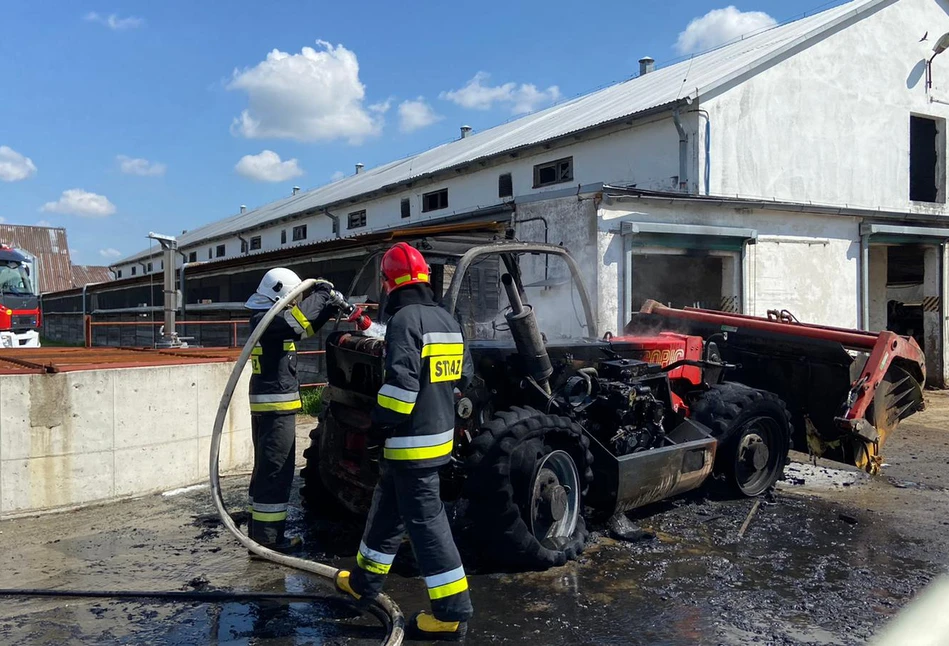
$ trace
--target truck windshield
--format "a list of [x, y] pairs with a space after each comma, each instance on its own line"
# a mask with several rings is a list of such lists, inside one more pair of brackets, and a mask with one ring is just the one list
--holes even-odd
[[0, 290], [4, 293], [15, 295], [32, 295], [33, 291], [31, 285], [30, 277], [27, 268], [23, 263], [12, 261], [0, 262]]

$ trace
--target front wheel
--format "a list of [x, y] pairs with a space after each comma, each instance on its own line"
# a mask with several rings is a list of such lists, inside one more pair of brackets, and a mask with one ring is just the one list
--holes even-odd
[[791, 436], [790, 415], [784, 402], [774, 394], [736, 383], [725, 383], [713, 386], [695, 400], [692, 409], [692, 418], [709, 427], [719, 442], [715, 467], [716, 473], [724, 477], [732, 491], [740, 496], [755, 497], [768, 492], [782, 476], [787, 459]]
[[586, 544], [587, 532], [582, 513], [583, 498], [592, 480], [592, 456], [589, 451], [589, 442], [580, 427], [565, 417], [544, 414], [534, 409], [516, 407], [500, 413], [484, 426], [473, 442], [467, 464], [469, 474], [465, 494], [470, 503], [469, 514], [482, 545], [482, 553], [495, 563], [518, 569], [543, 570], [576, 559]]

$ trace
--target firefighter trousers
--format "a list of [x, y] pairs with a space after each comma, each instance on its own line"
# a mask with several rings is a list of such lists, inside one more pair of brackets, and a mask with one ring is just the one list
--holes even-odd
[[249, 535], [254, 540], [267, 546], [283, 542], [289, 501], [295, 466], [295, 414], [252, 414], [252, 437], [254, 449], [254, 464], [249, 490], [251, 518]]
[[366, 527], [357, 556], [357, 567], [351, 575], [352, 588], [361, 595], [380, 593], [402, 540], [403, 534], [407, 532], [427, 588], [434, 617], [442, 621], [467, 621], [473, 613], [466, 576], [452, 536], [445, 510], [439, 494], [440, 484], [437, 467], [410, 468], [395, 466], [383, 459], [380, 478], [374, 492]]

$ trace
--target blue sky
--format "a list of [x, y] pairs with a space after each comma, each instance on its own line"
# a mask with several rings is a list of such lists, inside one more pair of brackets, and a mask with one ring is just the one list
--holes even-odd
[[710, 0], [565, 2], [561, 0], [394, 2], [370, 0], [328, 3], [311, 0], [200, 2], [111, 2], [0, 2], [0, 216], [6, 223], [66, 226], [76, 263], [106, 264], [147, 247], [146, 232], [177, 233], [289, 194], [295, 184], [307, 189], [327, 183], [338, 173], [351, 173], [357, 161], [371, 167], [456, 138], [462, 123], [482, 130], [522, 114], [636, 75], [639, 58], [648, 54], [662, 64], [758, 28], [815, 11], [823, 0], [755, 0], [734, 4]]

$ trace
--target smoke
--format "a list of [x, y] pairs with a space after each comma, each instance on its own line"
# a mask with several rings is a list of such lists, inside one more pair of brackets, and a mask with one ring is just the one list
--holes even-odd
[[587, 329], [587, 322], [580, 297], [569, 268], [562, 258], [546, 254], [537, 256], [522, 256], [520, 260], [520, 268], [525, 289], [525, 301], [532, 305], [539, 328], [549, 340], [568, 338], [573, 339], [591, 336], [591, 331]]

